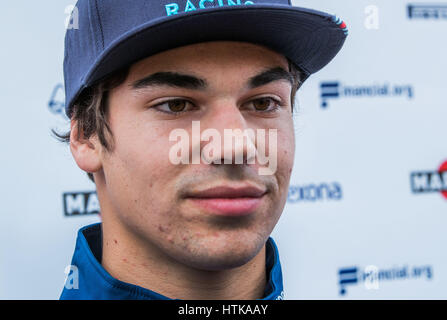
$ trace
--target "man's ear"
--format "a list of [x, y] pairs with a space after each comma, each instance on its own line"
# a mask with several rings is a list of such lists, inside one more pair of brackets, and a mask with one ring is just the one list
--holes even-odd
[[90, 173], [94, 173], [98, 171], [102, 168], [102, 164], [100, 155], [101, 153], [100, 151], [101, 147], [97, 139], [93, 136], [86, 138], [84, 137], [83, 132], [79, 132], [78, 124], [76, 120], [71, 120], [70, 145], [70, 149], [75, 161], [81, 170]]

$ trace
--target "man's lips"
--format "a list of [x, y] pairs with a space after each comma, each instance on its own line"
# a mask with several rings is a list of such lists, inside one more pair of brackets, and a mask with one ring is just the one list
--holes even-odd
[[243, 216], [251, 214], [258, 208], [262, 201], [263, 196], [267, 193], [266, 189], [253, 186], [241, 186], [237, 187], [227, 186], [217, 186], [210, 188], [190, 193], [187, 193], [186, 198], [192, 202], [195, 205], [212, 214], [224, 216]]
[[248, 197], [253, 198], [257, 198], [262, 196], [266, 193], [266, 189], [254, 186], [229, 186], [221, 185], [193, 192], [186, 193], [186, 197], [197, 198], [243, 198]]

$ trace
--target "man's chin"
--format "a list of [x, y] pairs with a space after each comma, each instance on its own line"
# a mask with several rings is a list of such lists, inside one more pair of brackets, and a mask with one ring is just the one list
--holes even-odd
[[265, 244], [265, 241], [257, 239], [256, 240], [246, 241], [240, 238], [241, 239], [228, 239], [224, 242], [216, 243], [215, 239], [208, 241], [201, 239], [201, 241], [194, 244], [189, 243], [188, 250], [179, 255], [176, 256], [176, 259], [192, 268], [207, 271], [222, 271], [241, 267], [253, 260], [258, 254], [262, 254], [262, 250]]

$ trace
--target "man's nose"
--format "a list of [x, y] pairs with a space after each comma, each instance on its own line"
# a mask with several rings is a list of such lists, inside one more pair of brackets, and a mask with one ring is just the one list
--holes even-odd
[[[207, 163], [222, 164], [242, 164], [253, 163], [256, 155], [255, 137], [253, 129], [249, 127], [247, 120], [235, 102], [222, 102], [214, 106], [201, 121], [201, 126], [204, 137], [206, 141], [202, 142], [202, 155], [205, 156]], [[220, 152], [209, 153], [205, 151], [211, 149], [218, 150], [220, 147]], [[221, 139], [215, 139], [216, 134]], [[208, 138], [213, 135], [212, 139]]]

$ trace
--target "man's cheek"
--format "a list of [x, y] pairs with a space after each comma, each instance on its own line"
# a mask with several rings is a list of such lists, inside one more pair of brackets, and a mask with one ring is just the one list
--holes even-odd
[[278, 146], [278, 163], [282, 163], [282, 164], [287, 166], [287, 164], [293, 163], [294, 156], [295, 150], [295, 138], [293, 128], [291, 126], [290, 130], [284, 131], [286, 130], [278, 130], [278, 136], [277, 140]]
[[[283, 142], [279, 145], [278, 154], [278, 169], [277, 176], [278, 182], [283, 189], [289, 182], [293, 167], [294, 163], [295, 147], [293, 137], [285, 136], [281, 138]], [[290, 140], [284, 140], [288, 138]]]

